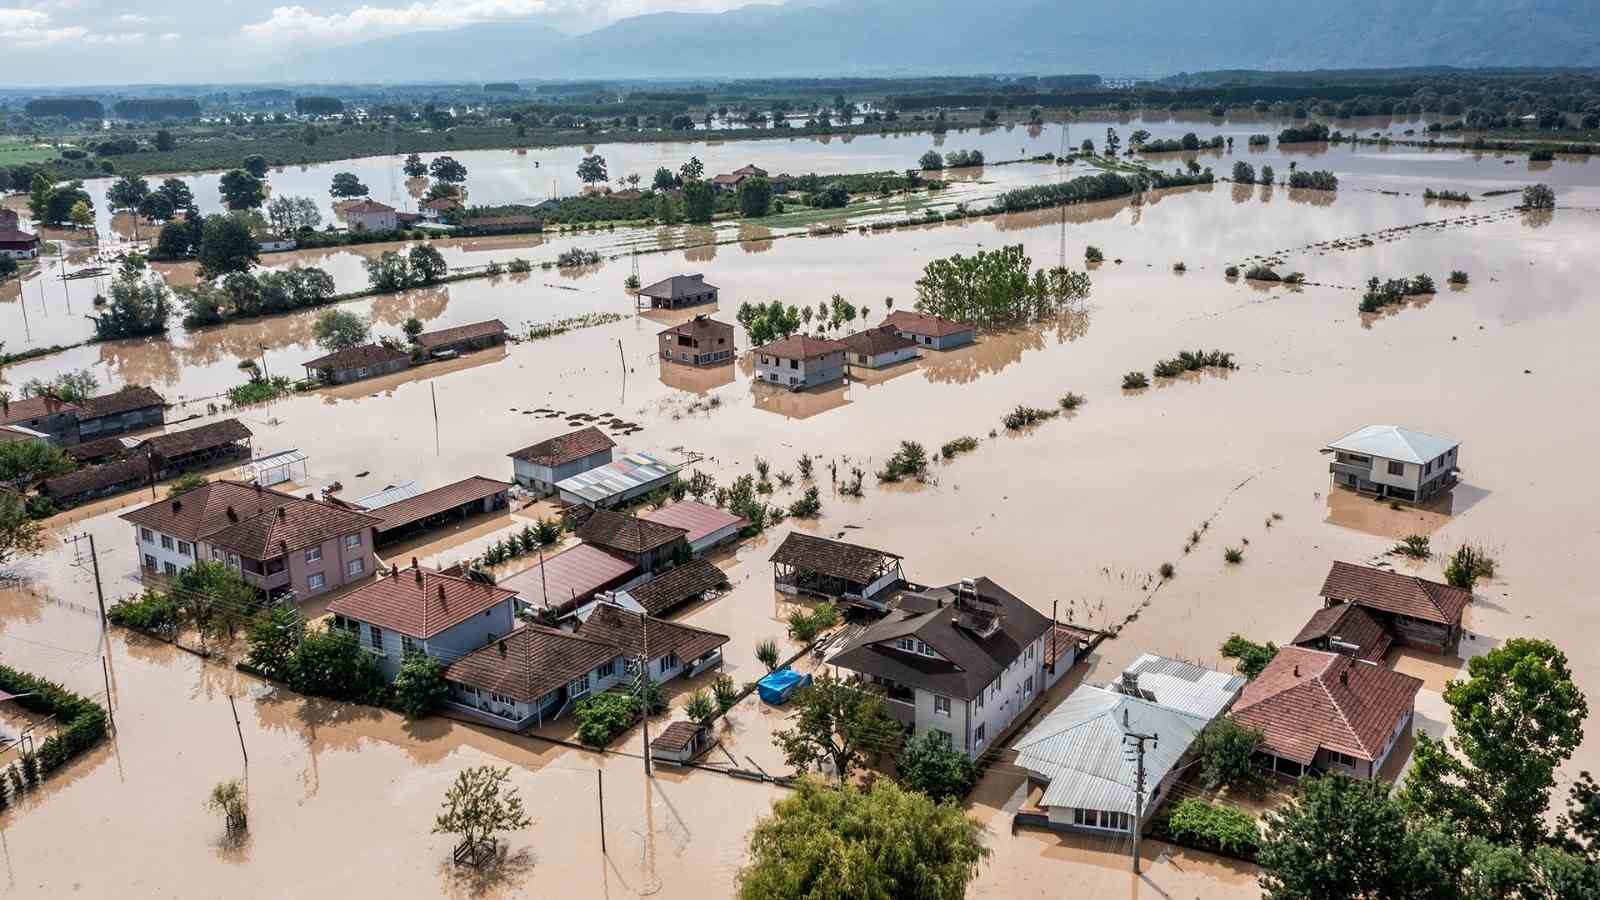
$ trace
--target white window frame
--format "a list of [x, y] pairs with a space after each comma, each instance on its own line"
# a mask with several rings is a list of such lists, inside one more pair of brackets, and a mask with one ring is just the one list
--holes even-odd
[[326, 579], [323, 573], [318, 572], [310, 574], [307, 579], [307, 585], [308, 589], [319, 590], [326, 586]]
[[346, 549], [354, 549], [362, 546], [362, 538], [360, 533], [353, 533], [344, 537], [345, 545]]
[[181, 540], [177, 542], [177, 552], [182, 556], [187, 557], [191, 557], [193, 548], [190, 542]]
[[974, 747], [981, 745], [985, 739], [985, 727], [986, 723], [978, 723], [974, 730]]
[[322, 560], [322, 547], [320, 545], [304, 550], [304, 561], [309, 564]]
[[346, 567], [346, 578], [352, 578], [359, 577], [365, 574], [364, 564], [364, 560], [360, 558], [347, 560]]
[[933, 710], [934, 714], [948, 717], [952, 715], [952, 705], [951, 698], [935, 694], [933, 697]]
[[568, 686], [569, 698], [575, 698], [586, 695], [590, 692], [591, 688], [590, 674], [586, 673], [570, 681]]
[[170, 536], [164, 534], [160, 536], [160, 544], [163, 549], [171, 551], [175, 549], [174, 539]]
[[401, 645], [403, 654], [419, 653], [422, 652], [420, 645], [409, 635], [401, 633]]

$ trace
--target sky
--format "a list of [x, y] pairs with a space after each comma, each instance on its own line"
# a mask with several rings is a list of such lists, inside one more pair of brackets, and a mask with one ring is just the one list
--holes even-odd
[[[223, 0], [171, 0], [115, 3], [103, 0], [0, 0], [0, 85], [105, 85], [180, 81], [291, 80], [292, 75], [271, 65], [304, 54], [401, 34], [445, 30], [469, 24], [536, 23], [570, 34], [591, 31], [623, 18], [657, 11], [717, 12], [743, 5], [752, 0], [431, 0], [359, 2], [332, 0], [286, 0], [284, 5]], [[535, 73], [505, 73], [509, 77]]]

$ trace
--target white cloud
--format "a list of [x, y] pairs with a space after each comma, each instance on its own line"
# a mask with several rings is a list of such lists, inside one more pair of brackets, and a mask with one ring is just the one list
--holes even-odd
[[178, 40], [181, 38], [181, 34], [176, 32], [169, 32], [161, 35], [160, 40], [164, 42], [169, 42]]
[[552, 4], [546, 0], [466, 0], [460, 3], [449, 0], [432, 0], [403, 7], [362, 6], [347, 13], [320, 15], [302, 6], [276, 7], [268, 19], [243, 26], [242, 31], [247, 38], [276, 43], [312, 41], [335, 44], [371, 39], [395, 33], [448, 29], [473, 24], [526, 18], [551, 12]]
[[142, 24], [150, 22], [151, 18], [145, 15], [130, 13], [126, 13], [116, 17], [115, 21], [124, 24]]
[[140, 43], [145, 39], [146, 35], [142, 32], [131, 32], [127, 33], [117, 33], [103, 34], [93, 33], [83, 36], [84, 43], [91, 45], [122, 45]]
[[31, 49], [49, 46], [66, 41], [82, 39], [88, 34], [88, 29], [78, 26], [51, 27], [49, 14], [43, 11], [26, 9], [0, 9], [0, 45], [20, 49]]

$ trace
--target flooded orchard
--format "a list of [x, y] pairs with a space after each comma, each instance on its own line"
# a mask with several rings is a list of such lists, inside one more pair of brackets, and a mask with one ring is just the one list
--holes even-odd
[[[409, 479], [428, 487], [473, 474], [506, 478], [510, 451], [565, 430], [566, 414], [612, 415], [637, 425], [618, 445], [683, 461], [725, 484], [763, 460], [791, 475], [801, 454], [815, 455], [822, 517], [778, 526], [718, 557], [732, 589], [673, 618], [728, 635], [726, 670], [740, 684], [762, 674], [754, 644], [770, 636], [791, 650], [768, 556], [792, 528], [900, 553], [909, 578], [930, 585], [986, 574], [1041, 611], [1116, 632], [1053, 691], [1108, 680], [1144, 651], [1226, 666], [1217, 648], [1231, 633], [1286, 643], [1314, 609], [1330, 561], [1373, 562], [1406, 533], [1427, 533], [1437, 555], [1467, 541], [1492, 547], [1500, 567], [1469, 608], [1461, 654], [1470, 657], [1515, 636], [1548, 638], [1567, 651], [1580, 687], [1600, 697], [1594, 601], [1582, 562], [1600, 550], [1592, 523], [1600, 491], [1577, 477], [1600, 433], [1587, 408], [1600, 379], [1600, 358], [1587, 347], [1600, 316], [1584, 291], [1600, 274], [1591, 246], [1600, 223], [1600, 177], [1592, 164], [1559, 160], [1543, 173], [1464, 152], [1333, 148], [1303, 166], [1332, 168], [1342, 179], [1338, 194], [1223, 184], [962, 223], [823, 236], [716, 229], [721, 240], [637, 257], [643, 281], [696, 271], [721, 288], [719, 319], [747, 300], [815, 305], [838, 292], [877, 319], [913, 305], [920, 270], [932, 258], [1021, 242], [1036, 266], [1081, 265], [1086, 244], [1102, 249], [1089, 298], [1051, 322], [1001, 332], [834, 388], [797, 394], [754, 382], [744, 333], [736, 365], [691, 371], [656, 360], [657, 332], [691, 314], [634, 314], [627, 255], [575, 273], [540, 270], [349, 302], [387, 335], [412, 315], [438, 327], [498, 317], [511, 326], [611, 311], [624, 319], [241, 410], [209, 410], [247, 357], [286, 374], [316, 355], [308, 312], [174, 334], [171, 339], [95, 344], [6, 368], [8, 384], [86, 366], [107, 386], [149, 383], [183, 406], [169, 418], [238, 416], [252, 429], [256, 453], [295, 448], [309, 456], [305, 491], [340, 482], [350, 497]], [[58, 515], [48, 552], [21, 565], [22, 581], [0, 593], [0, 646], [9, 664], [102, 698], [109, 683], [117, 734], [0, 816], [6, 892], [19, 896], [286, 896], [730, 896], [750, 829], [784, 790], [707, 771], [643, 774], [636, 731], [603, 754], [435, 717], [411, 723], [392, 713], [304, 698], [231, 668], [238, 646], [208, 660], [100, 623], [84, 532], [96, 536], [108, 599], [138, 591], [138, 562], [122, 512], [151, 498], [149, 489]], [[1139, 898], [1253, 896], [1252, 867], [1147, 840], [1145, 880], [1130, 874], [1125, 842], [1011, 829], [1026, 789], [1019, 769], [996, 763], [967, 802], [994, 853], [972, 888], [973, 896], [1058, 897], [1064, 884]], [[1331, 488], [1322, 446], [1368, 422], [1394, 422], [1461, 440], [1463, 480], [1442, 506], [1397, 510]], [[535, 823], [507, 840], [508, 859], [487, 882], [462, 879], [450, 864], [450, 839], [429, 832], [442, 792], [460, 768], [508, 764]], [[934, 465], [926, 484], [868, 485], [860, 499], [842, 495], [829, 471], [875, 470], [903, 439], [935, 448], [962, 435], [979, 439], [976, 450]], [[773, 773], [786, 770], [769, 737], [788, 714], [749, 697], [733, 710], [719, 735], [731, 752]], [[454, 563], [545, 511], [538, 507], [483, 519], [400, 552]], [[1196, 347], [1232, 351], [1240, 368], [1122, 390], [1121, 374]], [[1461, 205], [1424, 203], [1423, 185], [1482, 193], [1539, 179], [1558, 187], [1558, 210], [1523, 214], [1510, 194]], [[1436, 735], [1448, 725], [1439, 691], [1461, 661], [1405, 652], [1395, 666], [1425, 679], [1417, 726]], [[1438, 294], [1372, 315], [1357, 310], [1365, 281], [1427, 272], [1441, 284]], [[213, 783], [243, 776], [250, 799], [249, 839], [233, 846], [203, 799]], [[533, 238], [452, 249], [462, 260], [558, 253], [570, 238]], [[1016, 404], [1051, 407], [1069, 390], [1087, 398], [1074, 412], [1015, 433], [999, 419]], [[1299, 287], [1226, 279], [1223, 267], [1265, 259], [1307, 278]], [[1594, 724], [1561, 780], [1600, 765]], [[1017, 183], [1066, 177], [1053, 166], [991, 167]], [[660, 242], [656, 231], [620, 232], [583, 241]], [[765, 159], [766, 143], [733, 145], [734, 160]], [[606, 855], [600, 852], [599, 771], [604, 771]], [[1439, 578], [1439, 560], [1395, 567]], [[1443, 285], [1452, 269], [1471, 273], [1465, 289]], [[115, 848], [83, 867], [84, 847]], [[1243, 548], [1241, 564], [1224, 562], [1224, 546]], [[797, 498], [800, 481], [772, 501]]]

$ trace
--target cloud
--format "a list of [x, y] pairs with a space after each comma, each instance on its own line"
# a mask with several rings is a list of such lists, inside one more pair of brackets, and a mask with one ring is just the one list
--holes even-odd
[[145, 15], [130, 13], [120, 14], [115, 20], [119, 23], [126, 24], [143, 24], [151, 21], [150, 17]]
[[146, 36], [144, 32], [130, 32], [128, 33], [116, 33], [104, 34], [92, 33], [85, 35], [82, 39], [84, 43], [91, 45], [119, 45], [134, 44], [142, 42]]
[[164, 42], [169, 42], [178, 40], [181, 38], [181, 34], [176, 32], [169, 32], [161, 35], [160, 40]]
[[0, 45], [20, 49], [32, 49], [50, 46], [61, 42], [81, 39], [88, 34], [88, 30], [80, 26], [69, 26], [51, 27], [49, 14], [40, 10], [0, 8]]
[[553, 8], [549, 0], [467, 0], [463, 2], [448, 0], [432, 0], [403, 7], [362, 6], [347, 13], [320, 15], [302, 6], [276, 7], [267, 20], [243, 26], [242, 31], [248, 39], [277, 43], [313, 41], [334, 44], [347, 43], [405, 32], [449, 29], [479, 23], [520, 19], [550, 13]]

